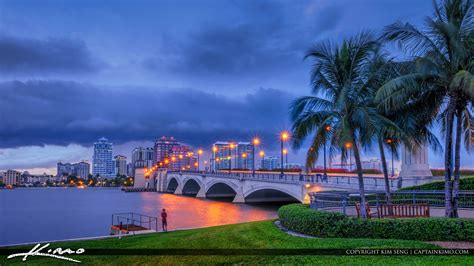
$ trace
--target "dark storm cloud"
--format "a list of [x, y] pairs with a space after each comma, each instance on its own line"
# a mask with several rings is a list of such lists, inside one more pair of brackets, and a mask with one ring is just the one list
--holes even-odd
[[253, 93], [234, 99], [215, 94], [189, 89], [165, 91], [154, 88], [142, 88], [134, 87], [101, 89], [91, 85], [73, 82], [53, 81], [30, 81], [26, 82], [15, 81], [0, 83], [0, 121], [0, 148], [48, 144], [66, 145], [70, 143], [89, 145], [101, 136], [105, 136], [117, 144], [135, 140], [154, 140], [161, 135], [172, 135], [188, 144], [205, 145], [219, 139], [229, 139], [244, 140], [258, 134], [267, 139], [275, 138], [276, 133], [287, 120], [288, 104], [294, 96], [274, 89], [258, 89]]
[[79, 40], [62, 38], [51, 38], [44, 40], [25, 38], [19, 38], [10, 36], [0, 35], [0, 72], [7, 73], [29, 74], [58, 73], [85, 73], [98, 71], [100, 64], [91, 54], [84, 42]]
[[308, 1], [297, 1], [292, 5], [283, 2], [269, 1], [237, 2], [236, 10], [240, 10], [243, 14], [241, 19], [230, 23], [208, 23], [187, 35], [184, 40], [172, 35], [168, 35], [162, 39], [161, 53], [144, 61], [143, 65], [149, 70], [158, 72], [164, 69], [189, 76], [196, 75], [209, 75], [240, 78], [245, 77], [255, 78], [273, 76], [304, 68], [302, 61], [305, 52], [322, 34], [334, 28], [342, 17], [343, 13], [337, 5], [329, 5], [319, 8], [316, 15]]

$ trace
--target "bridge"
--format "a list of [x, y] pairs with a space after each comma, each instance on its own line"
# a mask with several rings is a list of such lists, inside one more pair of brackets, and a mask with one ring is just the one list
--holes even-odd
[[[159, 192], [166, 192], [178, 195], [186, 195], [204, 198], [232, 198], [234, 203], [271, 202], [286, 202], [293, 201], [306, 203], [310, 201], [309, 193], [314, 192], [340, 190], [358, 192], [358, 180], [356, 175], [330, 175], [324, 180], [320, 174], [287, 173], [283, 174], [268, 172], [264, 173], [238, 172], [207, 172], [173, 171], [159, 170], [149, 179], [141, 169], [136, 169], [135, 187], [154, 187]], [[435, 177], [425, 178], [415, 178], [409, 179], [391, 178], [389, 183], [393, 191], [403, 187], [436, 181]], [[365, 189], [369, 191], [382, 191], [385, 187], [384, 178], [379, 176], [364, 177]]]

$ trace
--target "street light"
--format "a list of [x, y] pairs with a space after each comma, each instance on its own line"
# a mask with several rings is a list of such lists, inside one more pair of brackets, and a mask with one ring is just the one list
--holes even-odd
[[203, 150], [202, 149], [198, 149], [197, 156], [197, 171], [199, 171], [200, 163], [200, 155], [204, 154], [203, 153]]
[[231, 172], [232, 166], [231, 168], [232, 162], [232, 150], [237, 146], [233, 143], [230, 143], [229, 146], [230, 150], [229, 153], [230, 151], [230, 156], [228, 156], [229, 162], [229, 173]]
[[227, 158], [229, 161], [229, 175], [231, 172], [231, 156], [228, 156]]
[[212, 148], [213, 154], [212, 167], [211, 165], [212, 170], [214, 170], [215, 172], [216, 168], [216, 153], [218, 149], [216, 146], [213, 146]]
[[[323, 153], [324, 157], [324, 180], [327, 180], [327, 175], [326, 158], [326, 138], [324, 141], [324, 145], [323, 149], [324, 149]], [[327, 125], [325, 128], [325, 131], [328, 132], [331, 130], [331, 126]]]
[[252, 142], [253, 143], [252, 148], [252, 158], [253, 160], [252, 173], [253, 177], [255, 174], [255, 146], [259, 145], [260, 143], [260, 139], [256, 137], [255, 137]]
[[245, 153], [243, 153], [242, 156], [244, 163], [244, 167], [246, 170], [247, 166], [247, 162], [246, 157], [247, 159], [247, 154]]
[[347, 142], [346, 144], [345, 142], [345, 148], [349, 150], [350, 154], [349, 153], [350, 165], [350, 171], [352, 171], [352, 152], [351, 154], [352, 149], [350, 148], [352, 148], [352, 144], [351, 142]]
[[391, 148], [391, 162], [392, 166], [390, 167], [392, 167], [391, 172], [391, 177], [394, 177], [394, 160], [393, 143], [393, 139], [390, 139], [390, 138], [386, 140], [386, 142]]
[[285, 155], [286, 167], [284, 168], [289, 168], [288, 165], [288, 151], [285, 147], [285, 149], [283, 149], [283, 154]]
[[282, 131], [280, 134], [281, 153], [280, 151], [281, 158], [281, 175], [282, 177], [284, 173], [283, 168], [283, 148], [284, 142], [286, 142], [289, 138], [289, 133], [287, 131]]

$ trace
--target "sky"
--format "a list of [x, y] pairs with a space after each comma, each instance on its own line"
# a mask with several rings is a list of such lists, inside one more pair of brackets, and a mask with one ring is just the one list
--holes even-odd
[[[311, 62], [303, 59], [306, 52], [319, 41], [328, 39], [335, 42], [364, 30], [370, 30], [377, 34], [385, 26], [398, 20], [419, 25], [423, 22], [423, 17], [432, 14], [432, 2], [428, 0], [177, 0], [170, 1], [150, 0], [84, 0], [80, 1], [64, 0], [0, 0], [0, 169], [21, 169], [36, 173], [54, 173], [57, 161], [72, 162], [91, 159], [93, 142], [104, 136], [114, 143], [114, 154], [130, 155], [135, 146], [152, 146], [154, 140], [162, 136], [172, 136], [191, 146], [208, 148], [216, 140], [247, 140], [259, 135], [266, 150], [277, 154], [278, 132], [291, 128], [288, 112], [289, 103], [296, 98], [310, 93], [309, 76]], [[290, 152], [290, 162], [304, 163], [304, 150]], [[430, 152], [432, 167], [442, 167], [442, 154]], [[474, 167], [468, 155], [463, 151], [463, 167]], [[365, 158], [375, 158], [378, 154], [366, 150]], [[393, 47], [387, 47], [396, 56], [404, 56]]]

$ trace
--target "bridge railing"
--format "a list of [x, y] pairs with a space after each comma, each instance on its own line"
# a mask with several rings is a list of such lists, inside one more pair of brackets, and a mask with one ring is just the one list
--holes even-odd
[[[257, 180], [284, 183], [315, 184], [319, 184], [346, 189], [358, 189], [359, 183], [358, 177], [353, 175], [329, 175], [325, 176], [319, 173], [314, 174], [296, 173], [286, 173], [282, 174], [277, 172], [273, 173], [261, 173], [257, 172], [254, 174], [250, 172], [237, 172], [217, 171], [170, 171], [167, 173], [177, 173], [186, 174], [184, 173], [198, 174], [202, 175], [238, 179]], [[403, 187], [418, 185], [430, 182], [436, 181], [440, 178], [438, 177], [406, 178], [397, 177], [397, 178], [389, 178], [389, 185], [392, 190], [396, 190]], [[364, 188], [376, 191], [385, 189], [385, 179], [381, 176], [364, 176]]]

